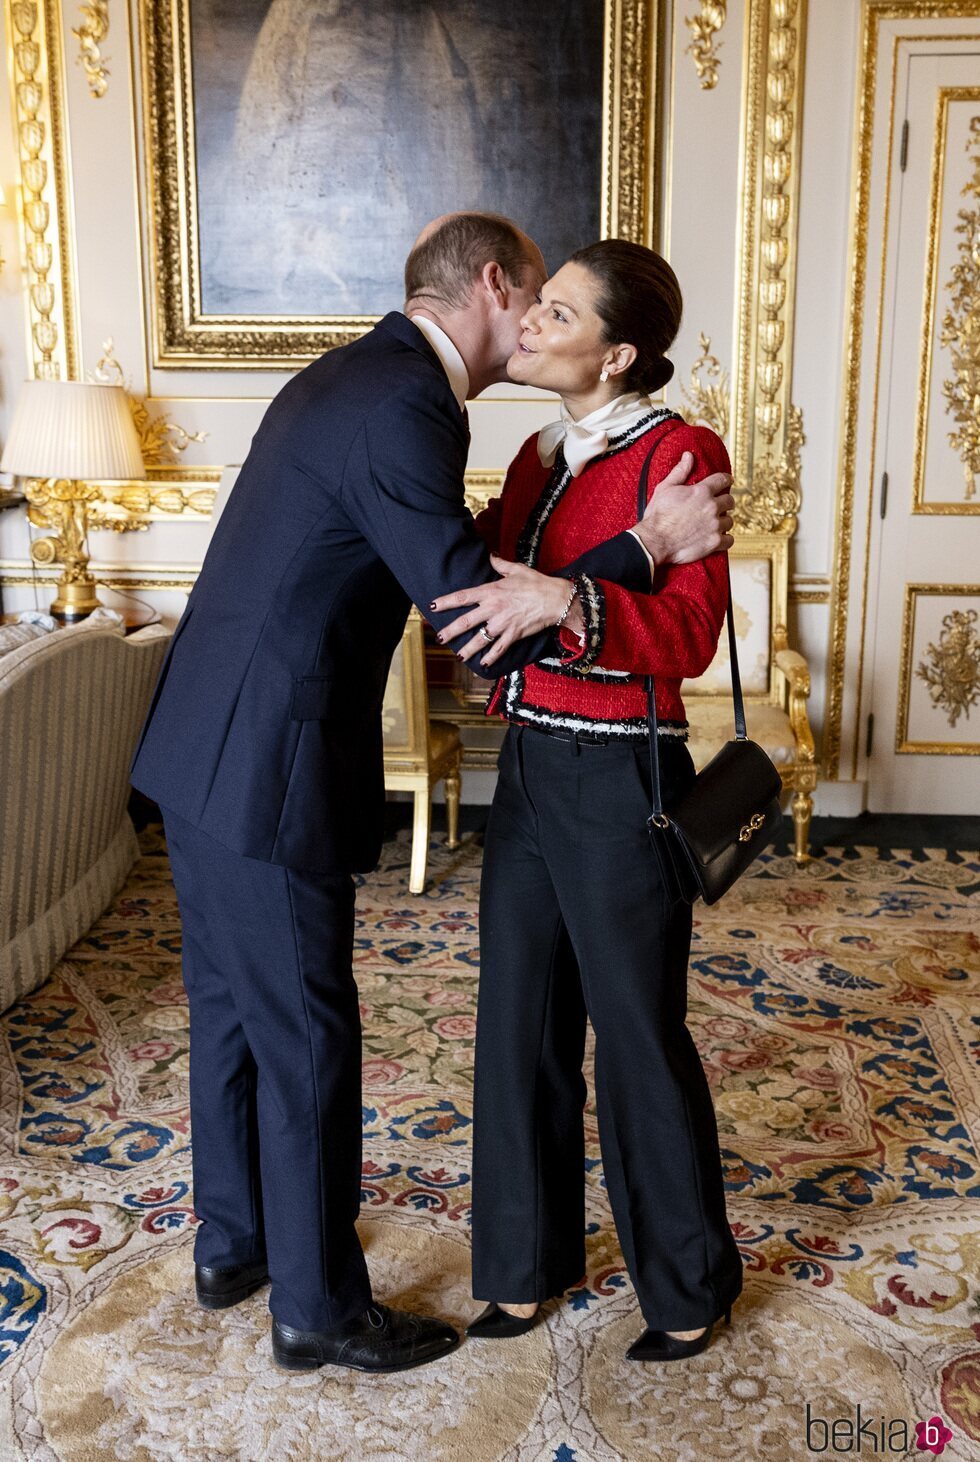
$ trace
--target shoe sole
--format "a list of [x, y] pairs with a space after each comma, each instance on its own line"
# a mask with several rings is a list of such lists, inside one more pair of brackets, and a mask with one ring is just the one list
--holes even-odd
[[197, 1304], [202, 1308], [209, 1310], [220, 1310], [235, 1306], [269, 1283], [267, 1275], [261, 1279], [249, 1283], [237, 1289], [219, 1295], [206, 1292], [196, 1287]]
[[460, 1343], [458, 1339], [455, 1343], [438, 1353], [421, 1360], [410, 1360], [387, 1366], [367, 1366], [340, 1360], [320, 1360], [312, 1357], [297, 1355], [281, 1351], [273, 1343], [273, 1356], [278, 1367], [286, 1371], [305, 1372], [320, 1369], [327, 1364], [371, 1374], [386, 1374], [414, 1368], [442, 1359], [457, 1349]]

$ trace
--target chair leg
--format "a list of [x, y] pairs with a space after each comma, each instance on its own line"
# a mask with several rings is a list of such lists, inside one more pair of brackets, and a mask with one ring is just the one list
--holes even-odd
[[451, 850], [459, 847], [459, 818], [461, 787], [461, 778], [458, 760], [453, 767], [446, 775], [444, 780], [445, 790], [447, 825], [447, 847]]
[[429, 788], [417, 790], [414, 794], [414, 814], [409, 886], [409, 891], [413, 894], [420, 894], [424, 891], [428, 848], [431, 824], [431, 792]]
[[810, 791], [798, 790], [794, 796], [792, 805], [795, 839], [795, 858], [798, 865], [802, 865], [810, 861], [809, 844], [809, 832], [813, 808], [813, 799]]

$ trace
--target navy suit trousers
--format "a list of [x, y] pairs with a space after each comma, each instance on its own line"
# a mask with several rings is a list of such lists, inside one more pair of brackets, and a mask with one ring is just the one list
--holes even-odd
[[190, 1007], [190, 1086], [195, 1210], [200, 1221], [195, 1248], [196, 1263], [228, 1268], [267, 1256], [271, 1280], [270, 1309], [279, 1321], [302, 1330], [327, 1329], [363, 1311], [372, 1299], [366, 1266], [356, 1231], [361, 1179], [361, 1036], [357, 993], [352, 971], [354, 888], [351, 875], [311, 874], [245, 857], [224, 847], [165, 808], [164, 821], [183, 929], [183, 974]]

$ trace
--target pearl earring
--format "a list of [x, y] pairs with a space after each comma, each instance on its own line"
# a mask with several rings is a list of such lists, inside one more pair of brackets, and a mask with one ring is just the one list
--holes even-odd
[[609, 375], [608, 370], [604, 369], [600, 372], [600, 376], [599, 378], [600, 382], [604, 383], [609, 379]]

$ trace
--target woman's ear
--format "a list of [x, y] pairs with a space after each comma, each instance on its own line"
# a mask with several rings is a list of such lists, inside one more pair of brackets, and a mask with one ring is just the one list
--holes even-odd
[[610, 377], [623, 375], [630, 369], [637, 357], [637, 350], [633, 345], [624, 343], [611, 348], [602, 365]]

